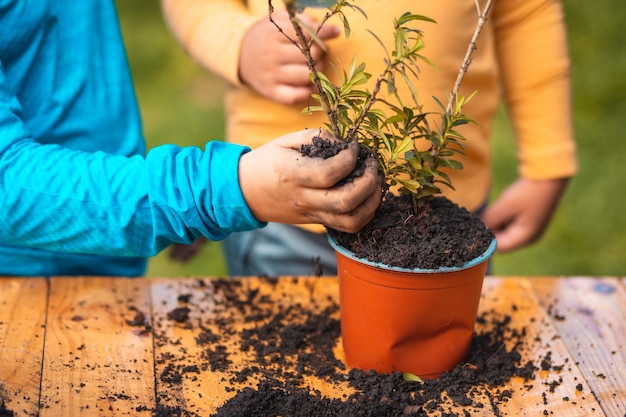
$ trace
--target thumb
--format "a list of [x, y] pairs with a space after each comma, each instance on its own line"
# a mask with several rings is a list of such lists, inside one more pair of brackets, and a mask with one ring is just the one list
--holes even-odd
[[494, 231], [502, 229], [511, 219], [507, 216], [503, 215], [501, 210], [498, 210], [498, 207], [488, 206], [483, 212], [480, 216], [480, 218], [486, 226], [490, 229]]
[[487, 227], [494, 231], [494, 232], [505, 228], [512, 222], [519, 213], [519, 208], [514, 201], [509, 201], [510, 199], [506, 198], [506, 195], [502, 195], [487, 206], [480, 217]]

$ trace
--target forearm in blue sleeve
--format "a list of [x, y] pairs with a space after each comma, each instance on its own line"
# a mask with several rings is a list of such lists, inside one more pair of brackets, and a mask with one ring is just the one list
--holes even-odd
[[183, 148], [168, 145], [155, 148], [146, 156], [123, 157], [102, 153], [90, 153], [75, 151], [55, 145], [42, 145], [31, 140], [22, 140], [0, 151], [0, 242], [55, 251], [118, 256], [152, 256], [173, 242], [189, 243], [201, 235], [213, 240], [224, 239], [230, 232], [249, 230], [263, 225], [255, 220], [247, 206], [238, 185], [237, 169], [239, 157], [247, 148], [215, 141], [208, 143], [204, 151], [195, 147]]

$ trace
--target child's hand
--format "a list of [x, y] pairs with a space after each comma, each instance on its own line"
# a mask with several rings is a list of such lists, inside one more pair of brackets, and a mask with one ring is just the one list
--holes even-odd
[[327, 159], [302, 156], [299, 150], [301, 144], [310, 144], [314, 135], [319, 134], [323, 137], [330, 137], [328, 133], [317, 130], [305, 130], [286, 135], [268, 143], [242, 156], [239, 165], [239, 181], [245, 200], [256, 219], [263, 222], [275, 222], [292, 224], [319, 223], [341, 231], [355, 232], [361, 229], [372, 217], [381, 200], [382, 191], [377, 162], [373, 158], [367, 161], [367, 167], [363, 175], [340, 186], [335, 185], [354, 169], [357, 160], [358, 146], [355, 142], [334, 156]]
[[495, 234], [498, 246], [497, 251], [502, 253], [511, 251], [533, 243], [540, 238], [546, 229], [568, 183], [568, 179], [540, 180], [534, 181], [520, 178], [503, 191], [499, 197], [484, 212], [481, 217], [483, 221]]
[[[306, 100], [310, 95], [313, 87], [309, 77], [309, 71], [304, 58], [298, 48], [277, 30], [276, 26], [266, 16], [252, 26], [242, 41], [239, 65], [239, 76], [242, 82], [259, 94], [274, 101], [287, 105], [291, 105]], [[295, 34], [286, 12], [282, 11], [271, 14], [273, 19], [291, 39], [295, 39]], [[328, 25], [322, 28], [318, 36], [322, 41], [334, 38], [339, 35], [339, 27]], [[317, 43], [313, 43], [311, 54], [317, 64], [317, 70], [322, 70], [321, 59], [325, 53]], [[317, 27], [315, 20], [308, 15], [302, 14], [298, 17], [314, 31]]]

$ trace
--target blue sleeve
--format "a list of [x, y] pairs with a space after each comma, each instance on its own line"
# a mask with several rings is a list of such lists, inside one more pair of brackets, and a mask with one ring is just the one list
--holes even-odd
[[0, 87], [0, 203], [0, 243], [25, 246], [53, 251], [119, 256], [151, 257], [173, 242], [189, 243], [201, 235], [211, 240], [220, 240], [232, 232], [249, 230], [264, 226], [253, 217], [242, 195], [238, 180], [238, 160], [249, 148], [217, 141], [208, 142], [204, 151], [195, 147], [181, 148], [169, 144], [154, 149], [145, 156], [119, 156], [100, 152], [92, 153], [74, 150], [57, 145], [41, 144], [30, 137], [19, 116], [19, 108]]

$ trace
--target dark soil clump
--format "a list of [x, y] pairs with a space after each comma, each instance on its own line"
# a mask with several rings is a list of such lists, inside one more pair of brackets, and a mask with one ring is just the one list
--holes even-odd
[[336, 141], [331, 141], [320, 137], [317, 135], [313, 137], [311, 144], [301, 145], [300, 150], [303, 156], [314, 157], [319, 157], [325, 159], [332, 157], [348, 146], [348, 142]]
[[0, 380], [0, 417], [12, 417], [16, 414], [11, 410], [6, 407], [5, 403], [8, 399], [4, 387], [1, 382]]
[[0, 417], [12, 417], [15, 415], [14, 412], [5, 407], [5, 403], [4, 401], [0, 401]]
[[[349, 146], [348, 142], [338, 141], [333, 141], [321, 138], [321, 137], [317, 135], [312, 138], [312, 143], [307, 145], [301, 145], [300, 150], [301, 154], [308, 157], [316, 157], [326, 159], [336, 155], [338, 153]], [[351, 181], [364, 173], [366, 159], [371, 156], [371, 152], [366, 148], [360, 145], [356, 164], [354, 170], [345, 178], [336, 185], [340, 186]]]

